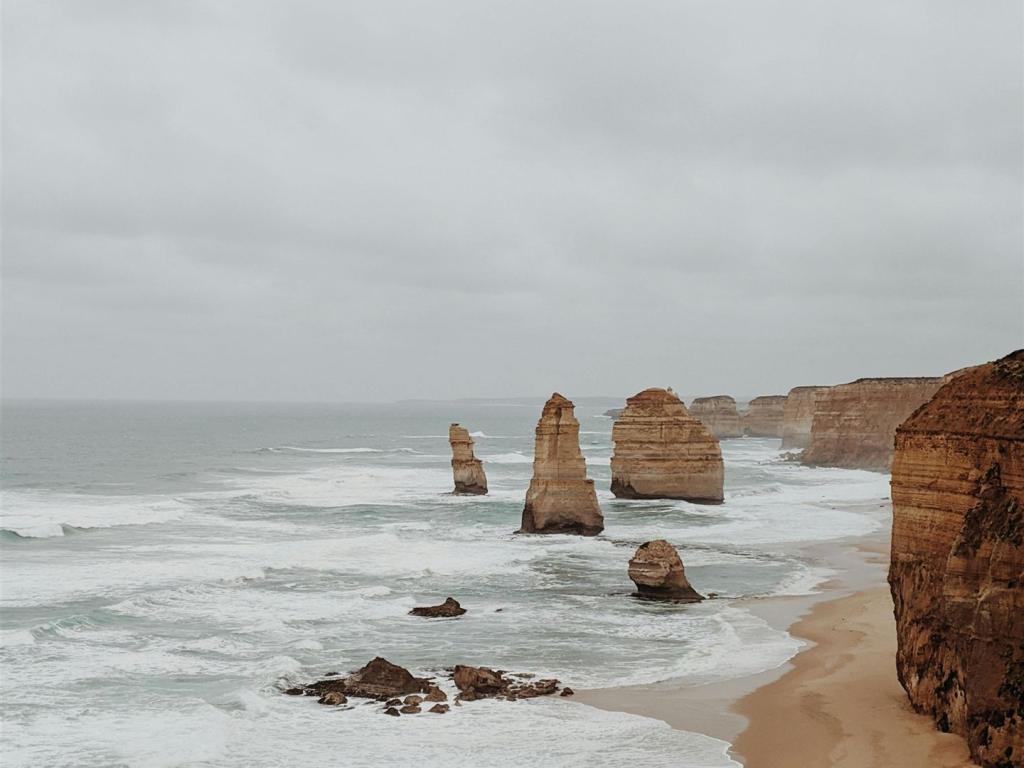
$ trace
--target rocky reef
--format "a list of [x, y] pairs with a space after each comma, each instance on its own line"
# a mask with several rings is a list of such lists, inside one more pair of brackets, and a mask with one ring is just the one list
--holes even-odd
[[717, 396], [696, 398], [691, 404], [689, 410], [691, 414], [697, 418], [709, 428], [714, 436], [720, 439], [725, 438], [739, 437], [743, 435], [742, 422], [734, 398], [726, 394]]
[[809, 445], [800, 457], [804, 465], [828, 466], [888, 471], [893, 456], [893, 444], [896, 428], [913, 412], [932, 397], [943, 383], [943, 378], [866, 378], [829, 388], [817, 395]]
[[482, 495], [487, 493], [487, 480], [480, 460], [475, 457], [473, 448], [474, 444], [467, 429], [454, 422], [449, 429], [449, 440], [452, 451], [451, 465], [452, 465], [455, 487], [454, 494]]
[[[371, 704], [376, 701], [383, 705], [382, 713], [397, 717], [421, 713], [426, 706], [429, 713], [442, 714], [449, 712], [448, 695], [430, 678], [416, 678], [406, 669], [381, 657], [376, 657], [362, 668], [346, 676], [331, 673], [329, 678], [306, 685], [287, 689], [283, 693], [294, 696], [316, 696], [320, 704], [337, 707], [349, 703], [349, 697], [365, 699]], [[536, 680], [532, 674], [511, 674], [485, 667], [457, 665], [451, 669], [451, 678], [459, 692], [455, 700], [455, 706], [461, 706], [464, 701], [493, 698], [511, 701], [551, 695], [560, 691], [560, 680], [547, 678]], [[572, 688], [563, 687], [560, 696], [573, 696]]]
[[671, 389], [649, 388], [628, 399], [626, 407], [614, 425], [612, 433], [614, 451], [611, 461], [611, 491], [617, 498], [665, 498], [707, 502], [723, 501], [723, 464], [718, 441], [700, 421], [692, 416]]
[[897, 429], [892, 474], [893, 530], [889, 577], [897, 626], [897, 672], [914, 708], [933, 717], [940, 729], [964, 735], [974, 761], [991, 768], [1024, 767], [1024, 349], [998, 361], [960, 372]]
[[[455, 702], [470, 701], [486, 698], [496, 698], [511, 701], [550, 695], [558, 692], [560, 683], [557, 679], [549, 678], [532, 681], [533, 675], [527, 674], [509, 674], [486, 667], [476, 667], [456, 664], [452, 672], [453, 682], [460, 692]], [[572, 690], [567, 688], [562, 691], [562, 695], [572, 695]]]
[[756, 437], [781, 437], [785, 402], [786, 404], [787, 396], [782, 395], [759, 396], [751, 400], [746, 411], [742, 416], [742, 425], [744, 434]]
[[809, 445], [817, 397], [830, 387], [824, 386], [798, 386], [789, 391], [783, 409], [782, 437], [781, 449], [803, 449]]
[[637, 594], [642, 597], [669, 600], [680, 602], [695, 602], [705, 599], [690, 584], [686, 578], [682, 562], [676, 549], [666, 541], [661, 539], [643, 543], [638, 549], [629, 563], [628, 575], [637, 587]]
[[544, 406], [536, 431], [533, 475], [527, 492], [520, 533], [561, 533], [596, 535], [604, 529], [604, 522], [592, 480], [588, 478], [585, 461], [579, 446], [579, 423], [575, 417], [573, 402], [555, 392]]
[[461, 616], [467, 612], [458, 601], [449, 596], [443, 603], [434, 606], [416, 607], [412, 608], [408, 614], [428, 618], [447, 618]]

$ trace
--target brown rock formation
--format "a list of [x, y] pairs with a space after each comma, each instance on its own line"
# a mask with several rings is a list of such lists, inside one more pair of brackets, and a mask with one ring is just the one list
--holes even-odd
[[409, 671], [380, 657], [376, 657], [362, 668], [344, 678], [323, 680], [305, 686], [302, 690], [306, 695], [320, 695], [322, 703], [326, 703], [327, 693], [336, 692], [347, 696], [376, 699], [384, 701], [392, 697], [415, 693], [427, 693], [434, 687], [427, 679], [414, 677]]
[[781, 395], [757, 397], [750, 401], [748, 409], [742, 416], [742, 423], [744, 434], [759, 437], [781, 437], [784, 408], [787, 397]]
[[665, 540], [654, 540], [641, 545], [629, 563], [628, 577], [635, 583], [640, 596], [688, 602], [696, 602], [704, 599], [689, 583], [686, 579], [682, 562], [675, 548]]
[[810, 443], [811, 431], [817, 397], [830, 387], [824, 386], [800, 386], [789, 390], [783, 410], [782, 437], [781, 449], [806, 448]]
[[449, 596], [442, 604], [434, 606], [422, 607], [415, 607], [409, 611], [410, 615], [432, 618], [441, 617], [456, 617], [466, 613], [466, 609], [462, 608], [459, 602]]
[[1024, 349], [998, 361], [967, 370], [944, 386], [897, 429], [892, 473], [893, 531], [889, 580], [893, 595], [898, 637], [897, 672], [915, 710], [932, 715], [940, 729], [964, 735], [974, 759], [985, 767], [1006, 768], [1024, 766]]
[[510, 700], [534, 698], [540, 696], [552, 695], [557, 692], [560, 682], [556, 679], [543, 679], [531, 682], [515, 678], [530, 678], [534, 675], [510, 675], [485, 667], [477, 667], [458, 665], [453, 668], [452, 678], [460, 692], [456, 701], [470, 701], [486, 698], [498, 698]]
[[726, 394], [717, 396], [696, 398], [691, 404], [689, 411], [709, 428], [714, 436], [720, 439], [725, 438], [739, 437], [743, 435], [741, 420], [734, 398]]
[[627, 400], [627, 405], [613, 427], [614, 452], [611, 461], [611, 489], [615, 496], [622, 498], [667, 498], [709, 502], [723, 501], [723, 465], [718, 441], [700, 421], [690, 415], [683, 404], [671, 390], [652, 388], [643, 391]]
[[455, 487], [454, 494], [481, 495], [487, 493], [487, 480], [480, 460], [475, 457], [473, 449], [474, 443], [467, 430], [456, 423], [452, 423], [449, 430], [449, 440], [452, 451], [451, 463], [453, 471]]
[[942, 378], [867, 378], [829, 388], [816, 397], [810, 442], [800, 458], [803, 464], [888, 471], [892, 459], [894, 435], [897, 427], [912, 413], [931, 398], [943, 383]]
[[520, 533], [571, 533], [595, 536], [603, 530], [603, 517], [597, 499], [592, 480], [587, 478], [585, 461], [579, 446], [579, 424], [574, 415], [573, 403], [556, 392], [546, 403], [536, 429], [535, 455], [533, 465], [533, 476], [527, 493]]

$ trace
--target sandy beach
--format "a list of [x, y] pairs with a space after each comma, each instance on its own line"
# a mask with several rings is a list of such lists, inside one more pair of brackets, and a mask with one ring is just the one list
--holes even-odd
[[889, 546], [889, 525], [872, 535], [838, 544], [814, 545], [803, 552], [837, 571], [835, 577], [821, 587], [820, 593], [804, 597], [766, 598], [748, 606], [774, 627], [783, 627], [808, 644], [799, 654], [778, 669], [731, 681], [696, 685], [671, 680], [647, 686], [580, 691], [576, 700], [602, 709], [619, 710], [662, 720], [673, 727], [705, 733], [731, 743], [730, 756], [748, 768], [782, 768], [832, 766], [847, 768], [957, 768], [971, 766], [964, 740], [957, 736], [938, 732], [931, 719], [913, 712], [895, 675], [895, 625], [886, 577]]

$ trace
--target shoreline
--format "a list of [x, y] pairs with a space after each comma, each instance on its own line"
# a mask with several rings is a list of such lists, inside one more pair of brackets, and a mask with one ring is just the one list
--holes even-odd
[[674, 728], [703, 734], [728, 742], [727, 756], [746, 768], [791, 768], [800, 765], [882, 768], [894, 765], [964, 768], [972, 767], [963, 738], [937, 731], [931, 718], [913, 712], [895, 674], [895, 627], [886, 575], [891, 527], [886, 516], [879, 529], [860, 537], [797, 545], [802, 556], [836, 572], [810, 595], [749, 598], [736, 601], [776, 629], [786, 631], [804, 644], [796, 654], [775, 668], [739, 678], [697, 684], [676, 678], [652, 684], [577, 691], [574, 699], [584, 705], [659, 719]]

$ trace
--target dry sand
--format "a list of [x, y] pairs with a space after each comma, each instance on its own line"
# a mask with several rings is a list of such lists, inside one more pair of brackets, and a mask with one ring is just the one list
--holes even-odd
[[896, 638], [891, 599], [885, 579], [888, 557], [887, 530], [851, 543], [817, 545], [803, 551], [817, 561], [835, 568], [839, 574], [815, 596], [752, 600], [745, 605], [774, 627], [785, 628], [809, 644], [781, 668], [738, 680], [697, 685], [671, 680], [658, 684], [578, 692], [576, 700], [602, 709], [622, 711], [663, 720], [673, 727], [704, 733], [735, 744], [730, 755], [748, 768], [957, 768], [970, 766], [965, 742], [958, 736], [937, 732], [931, 719], [913, 712], [897, 679], [895, 669]]
[[817, 605], [790, 630], [796, 635], [816, 644], [796, 656], [789, 672], [741, 700], [734, 709], [749, 719], [749, 725], [734, 743], [733, 755], [749, 768], [793, 768], [797, 766], [833, 766], [847, 768], [951, 768], [970, 765], [965, 742], [958, 736], [937, 732], [931, 719], [914, 713], [896, 677], [894, 657], [896, 642], [891, 598], [887, 587], [878, 587]]

